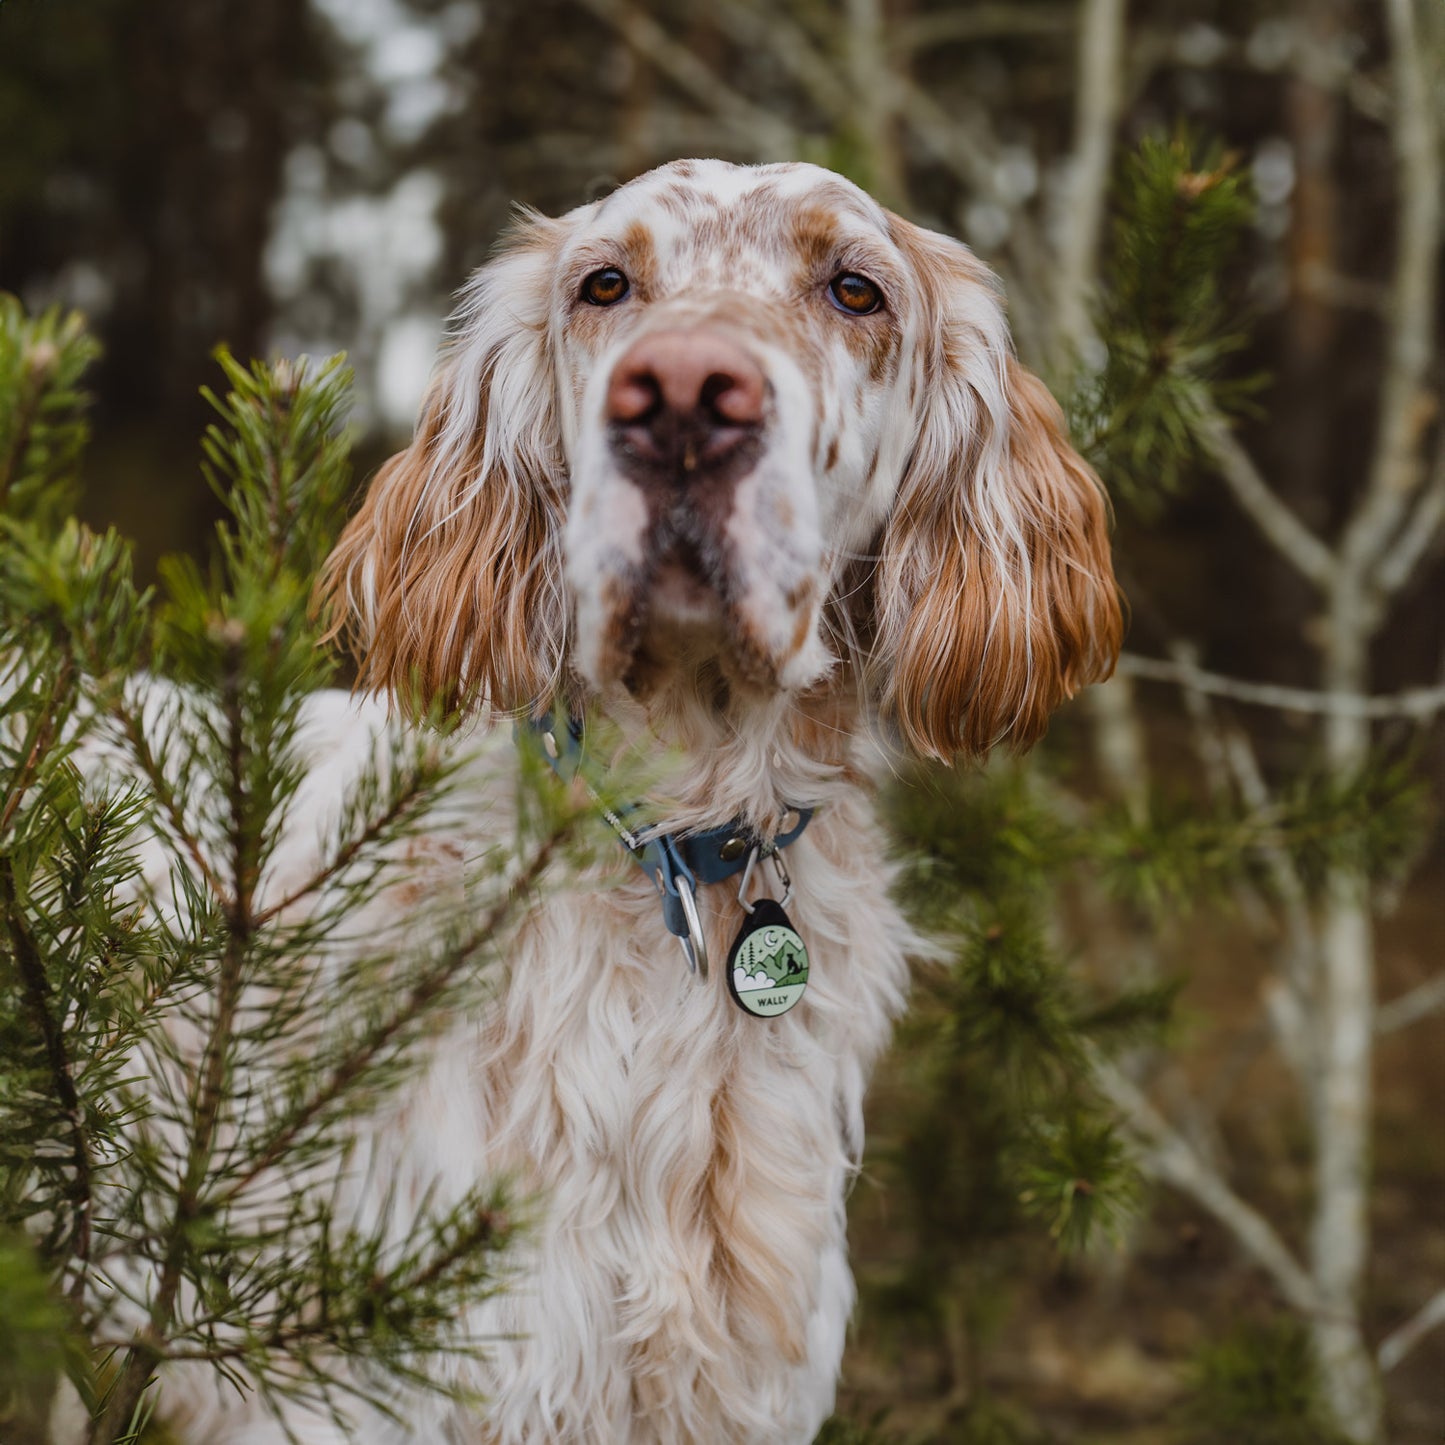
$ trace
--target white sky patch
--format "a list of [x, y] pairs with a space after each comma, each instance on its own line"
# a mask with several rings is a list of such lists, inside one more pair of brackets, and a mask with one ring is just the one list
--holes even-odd
[[[476, 27], [475, 5], [450, 6], [423, 23], [397, 0], [310, 0], [315, 10], [356, 53], [357, 62], [381, 93], [380, 111], [370, 104], [336, 120], [324, 147], [300, 145], [289, 156], [264, 260], [267, 281], [281, 307], [270, 343], [278, 348], [323, 353], [343, 346], [357, 371], [357, 422], [364, 428], [377, 424], [399, 435], [410, 428], [429, 375], [443, 322], [432, 282], [444, 243], [437, 217], [445, 188], [441, 175], [425, 166], [407, 173], [382, 195], [346, 189], [345, 167], [365, 167], [380, 146], [415, 140], [462, 98], [440, 73], [449, 50], [470, 38]], [[310, 294], [317, 267], [338, 276], [356, 298], [356, 315], [337, 310], [325, 294]]]
[[387, 325], [381, 337], [376, 362], [376, 388], [380, 422], [387, 430], [401, 433], [411, 427], [415, 421], [443, 332], [442, 319], [416, 314], [403, 316]]
[[434, 74], [444, 57], [444, 45], [441, 37], [429, 27], [414, 23], [402, 26], [372, 40], [370, 66], [375, 78], [386, 84], [428, 77]]
[[1296, 177], [1294, 151], [1288, 140], [1278, 135], [1263, 139], [1258, 145], [1252, 165], [1253, 178], [1257, 195], [1263, 205], [1282, 205], [1290, 196], [1294, 188]]

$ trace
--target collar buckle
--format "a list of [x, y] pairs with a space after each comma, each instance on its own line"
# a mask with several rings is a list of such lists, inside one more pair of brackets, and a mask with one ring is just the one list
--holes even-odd
[[517, 724], [517, 738], [530, 734], [555, 773], [566, 782], [579, 776], [602, 816], [624, 847], [657, 887], [666, 929], [678, 938], [691, 973], [706, 980], [710, 963], [697, 902], [698, 886], [723, 882], [741, 873], [737, 899], [750, 916], [755, 910], [746, 895], [759, 859], [771, 860], [784, 891], [780, 908], [793, 897], [793, 883], [780, 853], [800, 836], [812, 818], [812, 808], [788, 807], [781, 820], [781, 831], [769, 841], [760, 841], [745, 820], [737, 817], [721, 828], [677, 835], [653, 829], [633, 830], [628, 824], [640, 809], [633, 806], [616, 811], [605, 803], [584, 769], [584, 732], [581, 720], [564, 710]]

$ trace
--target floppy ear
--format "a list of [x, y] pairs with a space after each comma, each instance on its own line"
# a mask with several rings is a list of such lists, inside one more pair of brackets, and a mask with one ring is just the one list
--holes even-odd
[[917, 274], [923, 308], [919, 333], [922, 420], [917, 443], [882, 539], [875, 597], [875, 665], [882, 674], [882, 705], [912, 749], [924, 757], [980, 756], [1000, 742], [1026, 747], [1043, 734], [1052, 709], [1082, 687], [1111, 674], [1121, 641], [1122, 615], [1111, 563], [1106, 500], [1097, 478], [1069, 444], [1060, 409], [1041, 382], [1015, 361], [994, 278], [964, 245], [895, 219], [895, 236]]
[[331, 635], [343, 634], [358, 657], [360, 687], [389, 690], [401, 699], [441, 697], [448, 706], [479, 705], [498, 710], [522, 709], [554, 691], [565, 657], [567, 610], [561, 584], [559, 487], [565, 476], [548, 334], [549, 277], [563, 223], [528, 214], [519, 221], [496, 258], [477, 272], [465, 290], [433, 375], [411, 445], [383, 466], [324, 567], [318, 593], [330, 615]]

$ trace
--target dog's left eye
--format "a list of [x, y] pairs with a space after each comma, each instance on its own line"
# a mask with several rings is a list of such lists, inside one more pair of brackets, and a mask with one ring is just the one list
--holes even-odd
[[862, 315], [876, 311], [882, 304], [883, 298], [880, 289], [870, 279], [855, 273], [840, 273], [829, 284], [829, 295], [837, 308], [851, 314]]
[[591, 273], [584, 279], [582, 286], [582, 297], [590, 304], [598, 306], [611, 306], [622, 300], [628, 293], [630, 288], [629, 281], [622, 271], [614, 267], [605, 267]]

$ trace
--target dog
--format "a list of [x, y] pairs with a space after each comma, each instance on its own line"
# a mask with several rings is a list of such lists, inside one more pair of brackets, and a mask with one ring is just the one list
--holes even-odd
[[[846, 1256], [845, 1197], [862, 1155], [864, 1086], [905, 1000], [913, 933], [895, 908], [871, 781], [879, 747], [946, 762], [1033, 743], [1063, 699], [1110, 672], [1122, 637], [1104, 496], [1043, 385], [1015, 361], [997, 281], [963, 244], [893, 216], [846, 179], [811, 165], [681, 160], [661, 167], [556, 220], [525, 212], [464, 291], [409, 447], [382, 467], [328, 562], [321, 588], [358, 661], [361, 691], [400, 698], [418, 686], [494, 729], [501, 753], [538, 746], [565, 776], [587, 775], [577, 725], [589, 713], [668, 764], [645, 804], [646, 828], [607, 810], [619, 840], [597, 872], [540, 895], [511, 943], [507, 980], [479, 1016], [455, 1019], [430, 1047], [428, 1070], [362, 1142], [372, 1170], [403, 1201], [507, 1173], [541, 1201], [510, 1288], [478, 1305], [468, 1331], [495, 1340], [467, 1383], [486, 1405], [433, 1404], [406, 1424], [371, 1416], [347, 1428], [296, 1413], [283, 1426], [303, 1441], [465, 1441], [499, 1445], [805, 1445], [831, 1412], [854, 1290]], [[330, 731], [317, 756], [349, 749], [349, 729], [375, 729], [378, 703], [319, 700]], [[215, 1441], [282, 1440], [284, 1427], [228, 1412], [205, 1427]]]

